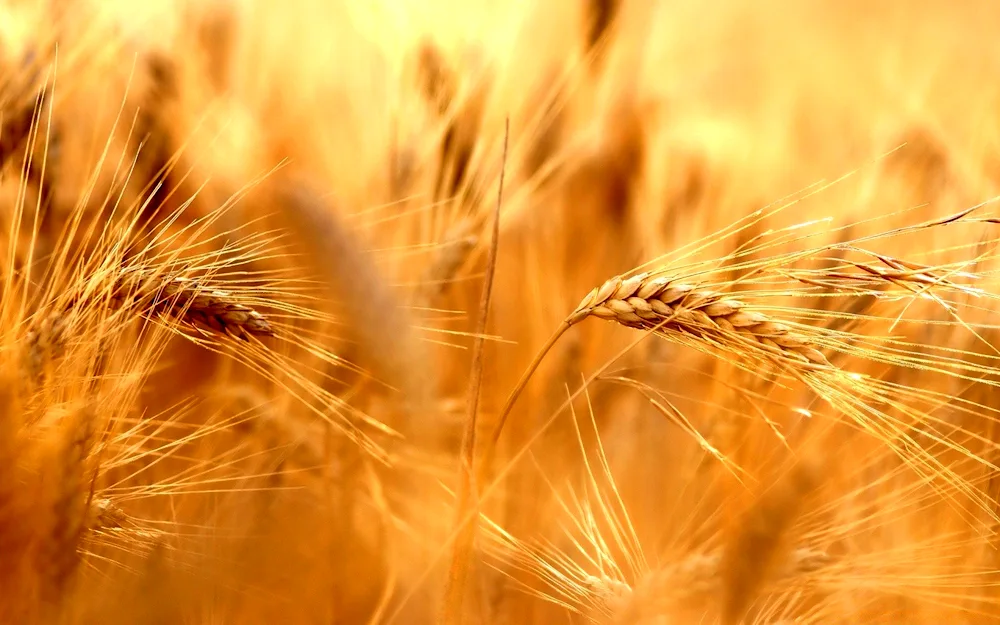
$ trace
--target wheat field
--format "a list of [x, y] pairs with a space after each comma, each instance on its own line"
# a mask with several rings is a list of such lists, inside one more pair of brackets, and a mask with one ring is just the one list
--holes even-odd
[[993, 0], [824, 1], [524, 0], [284, 0], [4, 0], [0, 5], [0, 604], [0, 624], [721, 624], [1000, 624], [1000, 205], [1000, 6]]

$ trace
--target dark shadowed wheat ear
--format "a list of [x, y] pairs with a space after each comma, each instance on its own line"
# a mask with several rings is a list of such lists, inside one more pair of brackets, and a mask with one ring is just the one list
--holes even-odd
[[88, 465], [92, 446], [94, 442], [94, 407], [88, 404], [66, 416], [67, 426], [62, 434], [64, 438], [54, 458], [57, 469], [51, 494], [50, 511], [51, 517], [48, 539], [44, 544], [40, 568], [44, 573], [43, 591], [45, 600], [54, 606], [63, 600], [74, 577], [79, 564], [78, 546], [86, 528], [89, 507], [92, 497]]
[[267, 337], [275, 334], [266, 317], [252, 308], [242, 304], [229, 292], [218, 289], [208, 289], [195, 279], [181, 276], [169, 277], [138, 269], [130, 269], [121, 273], [115, 282], [111, 298], [112, 304], [119, 306], [135, 306], [143, 314], [160, 316], [176, 321], [185, 327], [208, 333], [214, 333], [244, 340], [254, 337]]
[[[123, 270], [114, 278], [106, 301], [112, 310], [129, 310], [139, 316], [162, 320], [202, 334], [230, 337], [243, 341], [274, 335], [274, 330], [266, 317], [251, 307], [240, 303], [237, 297], [222, 289], [208, 288], [196, 279], [180, 276], [165, 276], [148, 269], [130, 268]], [[31, 324], [26, 334], [25, 364], [33, 379], [39, 379], [47, 363], [57, 359], [63, 352], [72, 321], [72, 313], [83, 303], [92, 305], [101, 301], [99, 295], [74, 297], [67, 303], [37, 317]], [[89, 298], [96, 301], [80, 302]]]

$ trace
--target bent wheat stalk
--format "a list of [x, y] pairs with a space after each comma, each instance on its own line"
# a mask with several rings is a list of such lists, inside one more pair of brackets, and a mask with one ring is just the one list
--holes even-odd
[[494, 451], [513, 406], [540, 363], [563, 334], [573, 326], [591, 317], [612, 321], [631, 328], [653, 331], [665, 336], [687, 342], [705, 343], [737, 353], [745, 357], [764, 359], [805, 372], [833, 368], [810, 335], [809, 328], [780, 322], [761, 312], [754, 310], [739, 298], [709, 289], [700, 289], [690, 284], [653, 273], [644, 273], [629, 277], [615, 276], [590, 292], [542, 347], [509, 396], [502, 409], [486, 452], [483, 468], [488, 473]]
[[[928, 426], [935, 442], [962, 453], [970, 453], [957, 442], [941, 436], [933, 409], [944, 400], [925, 388], [909, 387], [846, 370], [829, 360], [833, 355], [881, 365], [910, 366], [973, 383], [996, 386], [978, 370], [954, 358], [944, 349], [941, 355], [923, 356], [922, 347], [897, 336], [874, 336], [834, 329], [827, 323], [830, 317], [883, 322], [892, 329], [901, 317], [871, 313], [825, 312], [799, 307], [784, 307], [767, 302], [824, 289], [830, 297], [855, 298], [872, 296], [887, 303], [923, 300], [942, 307], [952, 318], [945, 323], [977, 333], [975, 328], [957, 316], [957, 306], [979, 307], [961, 303], [971, 298], [996, 299], [993, 293], [954, 282], [952, 278], [977, 279], [981, 277], [964, 272], [969, 262], [935, 266], [910, 263], [847, 245], [839, 248], [869, 257], [886, 267], [868, 262], [844, 260], [832, 268], [824, 255], [832, 246], [741, 264], [741, 279], [712, 280], [718, 272], [701, 263], [673, 276], [665, 270], [613, 277], [589, 293], [543, 345], [506, 400], [485, 448], [479, 478], [488, 481], [502, 431], [517, 399], [548, 352], [571, 327], [592, 317], [656, 334], [669, 340], [721, 358], [732, 359], [737, 365], [754, 372], [770, 371], [788, 380], [801, 382], [831, 407], [850, 418], [856, 427], [884, 441], [928, 481], [941, 477], [969, 486], [917, 442], [910, 433], [914, 425]], [[799, 269], [792, 267], [802, 262], [820, 263], [819, 268]], [[751, 287], [736, 293], [727, 292], [737, 283]], [[970, 488], [963, 488], [983, 505], [987, 503]], [[955, 410], [974, 410], [964, 404]]]

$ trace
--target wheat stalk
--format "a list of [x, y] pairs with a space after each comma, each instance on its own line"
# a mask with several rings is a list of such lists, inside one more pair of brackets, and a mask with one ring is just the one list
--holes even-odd
[[[941, 463], [939, 456], [915, 442], [912, 431], [929, 432], [934, 442], [965, 455], [972, 454], [956, 439], [939, 435], [937, 419], [932, 412], [937, 398], [923, 387], [902, 386], [845, 370], [828, 359], [835, 354], [873, 363], [916, 367], [975, 383], [982, 374], [947, 357], [924, 357], [906, 339], [872, 337], [827, 327], [829, 319], [881, 319], [868, 313], [821, 312], [811, 309], [757, 304], [770, 298], [809, 293], [818, 288], [828, 296], [866, 300], [873, 296], [883, 301], [921, 299], [935, 302], [954, 317], [953, 326], [969, 327], [956, 314], [960, 301], [948, 302], [949, 296], [994, 298], [991, 293], [950, 281], [952, 277], [979, 278], [962, 270], [970, 263], [932, 266], [912, 263], [842, 244], [742, 264], [736, 280], [712, 281], [712, 270], [696, 266], [670, 275], [662, 271], [615, 276], [590, 292], [559, 326], [533, 359], [499, 412], [491, 440], [487, 440], [478, 474], [481, 489], [489, 482], [502, 430], [515, 402], [551, 348], [571, 328], [589, 318], [604, 319], [632, 329], [644, 330], [717, 357], [730, 359], [758, 374], [766, 367], [781, 376], [801, 382], [834, 409], [848, 417], [855, 426], [883, 441], [928, 484], [942, 477], [986, 509], [991, 505], [966, 479]], [[843, 249], [868, 256], [862, 261], [842, 260], [832, 268], [822, 253], [831, 249]], [[810, 258], [823, 264], [819, 268], [800, 270], [793, 265]], [[728, 293], [736, 283], [754, 285], [757, 289]], [[797, 290], [793, 283], [808, 285]]]
[[479, 505], [479, 498], [475, 468], [476, 436], [483, 371], [484, 335], [487, 323], [497, 262], [500, 228], [500, 212], [503, 194], [509, 135], [509, 118], [505, 123], [503, 147], [497, 197], [493, 218], [492, 235], [476, 328], [477, 335], [473, 347], [473, 357], [467, 395], [466, 419], [463, 431], [461, 452], [460, 479], [455, 510], [456, 522], [455, 542], [445, 589], [444, 607], [441, 621], [447, 625], [460, 625], [463, 621], [463, 605], [472, 554], [478, 529], [475, 515]]

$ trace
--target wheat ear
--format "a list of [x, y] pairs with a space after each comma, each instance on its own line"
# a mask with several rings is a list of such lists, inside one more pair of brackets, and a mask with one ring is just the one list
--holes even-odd
[[244, 340], [252, 336], [273, 336], [274, 332], [269, 322], [263, 315], [252, 308], [239, 303], [233, 295], [223, 290], [206, 288], [195, 279], [180, 276], [164, 277], [147, 270], [130, 269], [121, 273], [115, 282], [111, 298], [112, 303], [118, 307], [135, 304], [146, 314], [151, 313], [173, 319], [186, 326], [205, 332], [213, 332]]
[[813, 369], [832, 366], [807, 336], [759, 312], [748, 310], [741, 300], [710, 290], [698, 290], [694, 286], [673, 281], [669, 277], [640, 274], [630, 278], [614, 277], [592, 291], [566, 321], [571, 325], [591, 316], [612, 321], [631, 328], [677, 333], [718, 343], [734, 337], [740, 338], [747, 348], [763, 350], [793, 366]]
[[[117, 275], [112, 284], [110, 297], [106, 300], [113, 310], [129, 309], [137, 311], [140, 315], [162, 317], [173, 320], [185, 327], [204, 333], [215, 333], [246, 341], [251, 337], [274, 336], [274, 330], [265, 316], [248, 306], [239, 303], [233, 295], [223, 290], [209, 289], [196, 280], [180, 276], [167, 277], [148, 269], [129, 268]], [[35, 317], [26, 334], [25, 364], [34, 381], [42, 376], [47, 363], [61, 356], [66, 346], [67, 336], [72, 330], [71, 313], [88, 300], [100, 300], [91, 293], [69, 299], [67, 304], [54, 307], [51, 312]]]
[[[718, 592], [726, 580], [725, 558], [720, 549], [706, 553], [695, 553], [673, 564], [647, 572], [633, 586], [606, 575], [588, 576], [579, 586], [587, 591], [588, 601], [595, 612], [606, 616], [606, 622], [622, 625], [626, 623], [645, 622], [643, 617], [662, 616], [664, 603], [698, 594]], [[805, 547], [792, 550], [779, 565], [774, 577], [778, 579], [791, 579], [801, 575], [810, 575], [835, 561], [826, 551]]]
[[65, 439], [59, 447], [59, 461], [62, 465], [57, 473], [57, 480], [53, 487], [53, 499], [51, 503], [52, 524], [42, 553], [44, 560], [40, 563], [44, 581], [43, 591], [45, 599], [55, 607], [59, 605], [68, 590], [79, 564], [79, 543], [86, 529], [86, 522], [92, 499], [92, 491], [87, 482], [87, 467], [94, 438], [94, 408], [88, 404], [80, 409], [67, 420]]
[[[571, 326], [593, 317], [615, 322], [626, 327], [654, 332], [676, 340], [687, 341], [699, 347], [711, 346], [747, 359], [774, 364], [799, 375], [833, 372], [837, 370], [820, 350], [821, 339], [830, 335], [819, 328], [783, 323], [759, 310], [754, 310], [741, 298], [672, 278], [660, 272], [645, 272], [630, 277], [615, 276], [590, 292], [542, 347], [509, 396], [498, 418], [483, 466], [488, 470], [493, 453], [511, 409], [536, 369], [552, 347]], [[979, 294], [979, 290], [955, 284], [932, 267], [911, 263], [851, 247], [855, 251], [866, 253], [881, 261], [886, 267], [854, 261], [848, 263], [861, 272], [824, 271], [820, 282], [807, 272], [788, 272], [796, 281], [838, 290], [853, 296], [878, 294], [883, 286], [890, 284], [900, 287], [903, 292], [918, 294], [934, 287], [967, 294]]]

